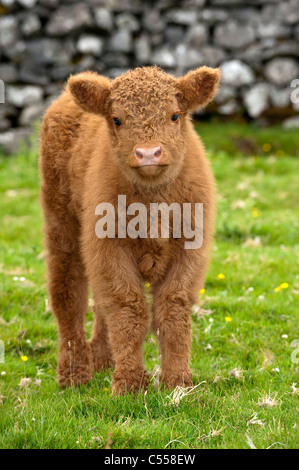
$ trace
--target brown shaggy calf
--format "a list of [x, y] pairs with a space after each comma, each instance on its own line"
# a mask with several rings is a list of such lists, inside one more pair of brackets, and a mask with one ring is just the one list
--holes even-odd
[[[117, 393], [136, 392], [148, 385], [148, 376], [143, 365], [143, 344], [150, 325], [158, 337], [161, 350], [161, 379], [166, 387], [189, 386], [193, 383], [189, 366], [191, 331], [191, 307], [197, 301], [199, 289], [203, 287], [213, 235], [215, 210], [215, 185], [202, 143], [192, 125], [189, 113], [206, 105], [215, 95], [220, 75], [219, 71], [204, 66], [177, 79], [154, 66], [132, 70], [112, 81], [91, 71], [71, 76], [63, 93], [50, 107], [44, 117], [41, 135], [41, 152], [40, 165], [42, 177], [41, 193], [44, 216], [51, 305], [58, 322], [59, 338], [58, 379], [60, 386], [84, 384], [99, 370], [114, 364], [113, 388]], [[185, 249], [186, 237], [161, 237], [133, 238], [120, 236], [100, 238], [95, 234], [95, 227], [99, 218], [94, 209], [101, 203], [111, 203], [117, 209], [119, 195], [125, 195], [127, 207], [134, 202], [143, 203], [148, 210], [151, 203], [178, 203], [182, 208], [184, 203], [203, 203], [203, 246], [197, 249]], [[95, 321], [91, 342], [87, 343], [84, 323], [88, 305], [88, 285], [93, 292]], [[150, 283], [153, 296], [151, 320], [143, 282]]]

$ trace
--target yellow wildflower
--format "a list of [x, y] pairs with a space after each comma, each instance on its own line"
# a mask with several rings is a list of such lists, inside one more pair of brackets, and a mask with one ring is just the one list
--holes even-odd
[[28, 361], [28, 357], [26, 355], [22, 355], [21, 358], [22, 361], [24, 362]]
[[275, 292], [279, 292], [281, 289], [281, 288], [282, 287], [278, 286], [275, 288], [274, 289]]
[[200, 289], [199, 293], [201, 294], [201, 295], [205, 293], [205, 288], [201, 288], [203, 289]]
[[219, 273], [217, 276], [217, 278], [221, 280], [225, 279], [225, 275], [223, 273]]
[[290, 285], [286, 282], [283, 282], [280, 286], [281, 289], [287, 289], [289, 286]]
[[225, 321], [230, 322], [232, 321], [232, 318], [230, 316], [226, 316], [225, 319]]
[[252, 207], [251, 210], [252, 216], [255, 218], [259, 216], [260, 214], [257, 208], [256, 207]]
[[268, 143], [264, 143], [262, 147], [264, 152], [269, 152], [272, 148], [272, 146]]

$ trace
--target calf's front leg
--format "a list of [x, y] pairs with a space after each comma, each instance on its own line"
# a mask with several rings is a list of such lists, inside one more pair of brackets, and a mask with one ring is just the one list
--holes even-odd
[[173, 388], [177, 386], [187, 387], [192, 385], [192, 373], [189, 367], [191, 336], [191, 306], [192, 304], [188, 298], [188, 293], [177, 286], [177, 290], [172, 287], [158, 289], [156, 293], [153, 308], [153, 328], [157, 335], [159, 340], [161, 351], [161, 378], [164, 385], [168, 388]]
[[203, 287], [204, 279], [207, 263], [207, 258], [189, 250], [189, 252], [177, 252], [176, 258], [173, 262], [166, 277], [162, 283], [154, 286], [153, 319], [152, 327], [158, 336], [161, 352], [161, 381], [168, 388], [173, 388], [177, 386], [187, 387], [192, 385], [192, 372], [189, 366], [191, 342], [191, 307], [196, 302], [199, 289]]
[[[113, 378], [113, 390], [117, 393], [123, 394], [127, 392], [137, 393], [142, 389], [146, 389], [148, 384], [148, 377], [143, 365], [143, 345], [149, 324], [149, 316], [141, 278], [139, 274], [132, 254], [127, 249], [117, 246], [117, 242], [113, 240], [103, 240], [101, 249], [97, 251], [94, 257], [88, 259], [88, 266], [89, 278], [93, 293], [95, 304], [100, 307], [107, 330], [109, 344], [115, 368]], [[94, 348], [97, 339], [95, 335], [92, 343]]]
[[123, 394], [126, 392], [138, 393], [141, 389], [146, 389], [148, 384], [148, 376], [143, 365], [143, 345], [148, 328], [148, 316], [146, 310], [146, 305], [144, 300], [139, 293], [131, 291], [131, 295], [127, 294], [125, 298], [114, 303], [110, 308], [106, 318], [108, 329], [108, 334], [115, 366], [113, 378], [113, 390], [117, 393]]

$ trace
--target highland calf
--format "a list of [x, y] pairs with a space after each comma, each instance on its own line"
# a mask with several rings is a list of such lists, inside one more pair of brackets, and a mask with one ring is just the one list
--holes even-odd
[[[58, 321], [59, 337], [58, 378], [60, 386], [84, 384], [91, 379], [93, 372], [114, 365], [113, 388], [117, 393], [136, 392], [147, 387], [148, 377], [143, 365], [143, 344], [150, 326], [157, 335], [161, 350], [161, 380], [166, 387], [189, 386], [193, 383], [189, 366], [191, 333], [191, 307], [197, 301], [199, 289], [203, 287], [213, 237], [215, 210], [215, 184], [202, 142], [193, 128], [189, 113], [206, 105], [214, 98], [220, 76], [219, 71], [204, 66], [177, 79], [155, 67], [144, 67], [129, 71], [112, 81], [91, 71], [71, 76], [63, 93], [50, 107], [44, 117], [41, 135], [41, 193], [44, 218], [51, 307]], [[151, 203], [184, 204], [203, 203], [203, 243], [199, 249], [185, 249], [186, 236], [177, 237], [170, 231], [169, 237], [131, 237], [118, 233], [117, 223], [114, 237], [97, 237], [95, 228], [99, 218], [95, 208], [102, 203], [112, 204], [117, 214], [119, 195], [125, 196], [126, 206], [141, 202], [148, 210]], [[88, 306], [88, 285], [93, 295], [95, 321], [91, 341], [87, 343], [84, 322]], [[146, 300], [144, 282], [149, 283], [153, 299], [151, 309]], [[128, 222], [133, 218], [127, 213]]]

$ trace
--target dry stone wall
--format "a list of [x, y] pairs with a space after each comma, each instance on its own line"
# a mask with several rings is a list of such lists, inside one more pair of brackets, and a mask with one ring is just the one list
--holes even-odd
[[232, 118], [236, 116], [265, 121], [283, 121], [288, 125], [299, 123], [299, 103], [291, 99], [299, 75], [299, 0], [158, 0], [154, 1], [128, 0], [0, 0], [0, 131], [0, 142], [11, 152], [15, 151], [18, 139], [31, 134], [31, 126], [42, 114], [51, 101], [59, 94], [66, 79], [71, 74], [90, 69], [114, 78], [131, 67], [156, 64], [168, 71], [178, 75], [201, 65], [221, 66], [222, 72], [221, 88], [214, 104], [204, 111], [205, 114], [215, 112], [221, 116]]

